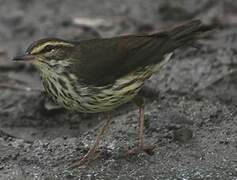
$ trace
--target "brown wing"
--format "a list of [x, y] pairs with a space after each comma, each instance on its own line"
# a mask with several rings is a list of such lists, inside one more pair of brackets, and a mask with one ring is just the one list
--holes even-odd
[[[83, 41], [78, 45], [77, 58], [80, 57], [75, 64], [77, 65], [70, 68], [76, 73], [79, 78], [81, 82], [91, 85], [101, 86], [113, 83], [116, 79], [133, 71], [139, 67], [143, 67], [148, 64], [155, 62], [158, 63], [162, 58], [162, 53], [158, 48], [165, 42], [165, 38], [155, 38], [151, 36], [126, 36], [109, 39], [99, 39]], [[156, 59], [156, 61], [152, 61], [152, 59]]]
[[156, 64], [163, 60], [163, 56], [177, 48], [191, 43], [201, 37], [198, 35], [210, 30], [211, 27], [203, 26], [200, 20], [194, 20], [176, 27], [170, 30], [148, 35], [136, 35], [124, 36], [107, 39], [98, 39], [83, 41], [77, 46], [77, 52], [75, 56], [76, 61], [70, 69], [79, 77], [80, 81], [88, 85], [94, 85], [99, 86], [111, 84], [118, 78], [123, 76], [135, 70], [140, 67], [141, 68], [149, 64]]

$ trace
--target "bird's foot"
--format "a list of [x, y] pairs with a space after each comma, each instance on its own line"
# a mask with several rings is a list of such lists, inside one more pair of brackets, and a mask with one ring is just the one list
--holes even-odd
[[73, 163], [70, 167], [72, 169], [78, 167], [86, 166], [88, 164], [92, 161], [97, 157], [95, 150], [90, 150], [89, 152], [80, 159]]
[[128, 155], [133, 155], [138, 154], [144, 152], [148, 154], [149, 155], [153, 155], [154, 153], [153, 151], [155, 147], [155, 145], [139, 145], [139, 146], [129, 150], [128, 153]]

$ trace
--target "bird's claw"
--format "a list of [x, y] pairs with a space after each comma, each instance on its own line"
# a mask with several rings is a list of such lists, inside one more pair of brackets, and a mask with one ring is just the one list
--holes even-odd
[[129, 150], [128, 153], [128, 155], [133, 155], [138, 154], [142, 152], [144, 152], [148, 154], [149, 155], [153, 155], [154, 153], [154, 151], [153, 151], [155, 147], [155, 145], [142, 145], [141, 147], [141, 145], [137, 147]]
[[95, 159], [96, 159], [97, 155], [96, 155], [95, 151], [91, 151], [89, 152], [80, 159], [73, 163], [69, 168], [72, 169], [79, 167], [85, 166]]

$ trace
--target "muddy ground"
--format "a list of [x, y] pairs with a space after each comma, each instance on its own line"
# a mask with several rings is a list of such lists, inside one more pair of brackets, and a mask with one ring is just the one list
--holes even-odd
[[[237, 76], [236, 69], [237, 61], [236, 57], [237, 51], [237, 0], [181, 0], [177, 1], [169, 0], [83, 0], [79, 1], [67, 0], [0, 0], [0, 168], [0, 180], [63, 179], [115, 179], [119, 180], [146, 179], [206, 179], [237, 180]], [[149, 32], [188, 20], [194, 18], [199, 18], [208, 24], [216, 24], [218, 28], [203, 44], [200, 49], [187, 48], [176, 51], [172, 61], [156, 75], [147, 81], [145, 90], [146, 102], [145, 124], [146, 128], [146, 142], [157, 145], [153, 155], [141, 154], [133, 156], [126, 156], [127, 149], [133, 147], [137, 142], [138, 110], [133, 104], [127, 104], [113, 112], [113, 123], [107, 135], [100, 146], [100, 152], [95, 160], [86, 167], [73, 169], [68, 168], [74, 160], [79, 158], [84, 154], [95, 137], [95, 133], [106, 115], [100, 114], [84, 114], [68, 112], [61, 108], [54, 105], [41, 91], [42, 87], [39, 75], [33, 67], [27, 64], [17, 64], [10, 61], [13, 56], [22, 53], [31, 42], [43, 37], [55, 36], [73, 40], [77, 40], [94, 37], [105, 37], [136, 32]]]

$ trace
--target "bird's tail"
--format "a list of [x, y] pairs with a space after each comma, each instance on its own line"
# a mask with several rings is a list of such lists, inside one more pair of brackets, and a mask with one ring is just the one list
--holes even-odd
[[164, 36], [168, 37], [167, 43], [166, 50], [171, 51], [177, 48], [188, 45], [195, 46], [196, 41], [199, 39], [203, 38], [207, 33], [208, 32], [209, 32], [214, 28], [211, 26], [201, 24], [203, 23], [199, 20], [192, 20], [190, 21], [175, 27], [169, 30], [161, 32], [162, 33], [157, 33], [157, 36]]

